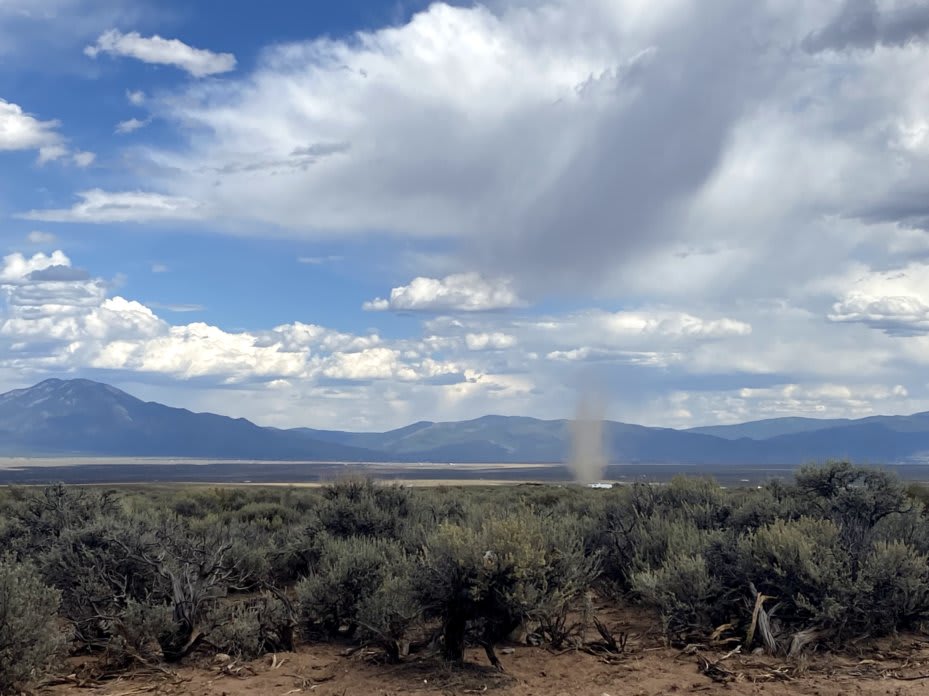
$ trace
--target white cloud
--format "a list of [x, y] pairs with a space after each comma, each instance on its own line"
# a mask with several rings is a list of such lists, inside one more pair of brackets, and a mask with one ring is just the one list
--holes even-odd
[[[479, 415], [488, 410], [563, 417], [573, 404], [567, 385], [590, 371], [617, 393], [614, 413], [661, 424], [767, 413], [861, 413], [865, 403], [886, 411], [929, 408], [929, 388], [920, 383], [929, 363], [929, 274], [923, 270], [929, 249], [929, 130], [929, 46], [918, 23], [897, 21], [907, 2], [866, 3], [862, 25], [843, 23], [846, 1], [768, 3], [622, 0], [578, 4], [555, 0], [454, 8], [436, 2], [410, 22], [342, 39], [322, 39], [271, 46], [258, 55], [254, 69], [218, 80], [186, 81], [177, 93], [162, 91], [145, 99], [146, 116], [177, 127], [179, 138], [130, 150], [151, 194], [97, 193], [68, 210], [32, 211], [40, 218], [88, 221], [193, 219], [236, 234], [272, 234], [305, 239], [382, 232], [410, 240], [375, 248], [392, 250], [358, 263], [405, 284], [366, 305], [366, 309], [450, 313], [450, 320], [428, 315], [423, 336], [399, 340], [299, 323], [251, 333], [212, 379], [247, 379], [249, 360], [273, 365], [277, 352], [301, 354], [301, 373], [273, 377], [275, 399], [251, 390], [245, 412], [295, 419], [293, 403], [332, 425], [374, 423], [379, 418]], [[524, 300], [541, 306], [604, 307], [536, 317], [532, 311], [480, 312], [468, 309], [521, 306]], [[23, 308], [53, 288], [19, 282], [15, 299]], [[91, 302], [97, 290], [76, 279], [69, 285], [76, 301]], [[32, 147], [71, 163], [60, 138]], [[197, 332], [167, 338], [166, 346], [197, 345]], [[158, 364], [139, 346], [129, 352], [139, 364]], [[828, 396], [826, 384], [848, 388], [852, 396]], [[452, 372], [429, 378], [431, 359]]]
[[70, 149], [58, 130], [61, 124], [58, 120], [42, 121], [24, 111], [21, 106], [0, 98], [0, 151], [38, 150], [37, 163], [42, 165], [55, 161], [65, 161], [82, 168], [90, 165], [96, 157], [93, 153]]
[[[484, 7], [457, 8], [437, 2], [406, 25], [358, 35], [344, 42], [325, 39], [269, 47], [255, 72], [225, 86], [196, 87], [159, 105], [159, 115], [200, 133], [188, 151], [150, 150], [152, 163], [183, 175], [162, 183], [175, 192], [212, 198], [218, 207], [238, 219], [257, 219], [281, 225], [294, 235], [309, 236], [376, 229], [420, 236], [477, 236], [500, 241], [495, 248], [517, 242], [529, 260], [536, 255], [532, 218], [560, 187], [559, 180], [588, 156], [596, 127], [640, 93], [636, 81], [655, 53], [649, 50], [666, 24], [689, 19], [661, 9], [625, 13], [624, 8], [590, 4], [580, 15], [572, 5], [554, 3], [538, 9], [512, 7], [497, 14]], [[309, 162], [299, 156], [311, 143], [341, 144], [337, 151]], [[572, 235], [587, 235], [582, 221]], [[262, 205], [244, 202], [260, 195]]]
[[[746, 322], [731, 318], [703, 318], [686, 313], [664, 310], [607, 312], [600, 309], [522, 322], [518, 325], [527, 335], [544, 346], [564, 348], [548, 355], [553, 358], [564, 360], [579, 360], [589, 358], [599, 360], [615, 356], [623, 361], [631, 360], [645, 363], [666, 362], [673, 359], [672, 355], [683, 347], [727, 339], [739, 340], [752, 334], [752, 326]], [[655, 350], [670, 351], [669, 355], [659, 358]]]
[[392, 288], [389, 299], [377, 298], [364, 304], [363, 309], [370, 311], [382, 311], [386, 310], [438, 312], [451, 311], [478, 312], [505, 309], [523, 306], [523, 302], [516, 293], [510, 279], [487, 279], [477, 272], [451, 274], [443, 279], [419, 277], [413, 279], [408, 285]]
[[[645, 6], [634, 0], [577, 4], [561, 1], [546, 3], [495, 3], [487, 7], [451, 7], [437, 2], [409, 22], [342, 40], [322, 39], [271, 46], [260, 55], [254, 70], [214, 84], [194, 83], [179, 93], [150, 98], [152, 112], [191, 136], [185, 145], [140, 150], [155, 173], [147, 182], [162, 192], [200, 200], [213, 219], [273, 224], [280, 234], [311, 238], [377, 230], [416, 237], [454, 238], [459, 256], [452, 268], [478, 268], [488, 275], [514, 275], [519, 296], [532, 300], [565, 290], [615, 300], [630, 296], [674, 305], [700, 294], [749, 299], [789, 296], [826, 267], [836, 268], [852, 258], [865, 233], [842, 234], [842, 228], [876, 226], [875, 219], [917, 227], [924, 218], [929, 170], [924, 108], [929, 90], [929, 54], [924, 43], [877, 40], [875, 50], [803, 51], [802, 41], [832, 26], [844, 3], [720, 3], [708, 12], [700, 2]], [[894, 25], [881, 4], [876, 27]], [[436, 279], [451, 271], [420, 268], [416, 271]], [[266, 226], [227, 224], [235, 233]]]
[[42, 121], [25, 112], [19, 105], [0, 99], [0, 151], [44, 149], [49, 153], [59, 145], [60, 137], [57, 130], [60, 125], [58, 121]]
[[829, 316], [830, 321], [861, 323], [893, 335], [910, 335], [929, 332], [929, 265], [921, 263], [912, 263], [905, 267], [891, 271], [869, 272], [846, 287], [843, 298], [835, 303]]
[[127, 100], [134, 106], [141, 106], [145, 103], [146, 99], [146, 95], [144, 91], [140, 90], [127, 90], [126, 93]]
[[[853, 324], [837, 327], [849, 336], [805, 334], [803, 327], [830, 326], [811, 314], [758, 313], [755, 327], [740, 319], [660, 309], [608, 312], [596, 310], [538, 317], [488, 313], [428, 319], [423, 338], [384, 339], [375, 332], [355, 334], [297, 321], [263, 330], [231, 331], [202, 322], [175, 323], [156, 314], [157, 307], [173, 314], [194, 307], [148, 304], [112, 294], [107, 284], [74, 268], [66, 253], [9, 254], [0, 264], [0, 370], [15, 370], [24, 376], [107, 370], [106, 381], [175, 384], [198, 377], [198, 389], [159, 393], [160, 400], [254, 418], [265, 424], [370, 428], [397, 426], [425, 416], [456, 420], [496, 412], [553, 417], [570, 416], [578, 375], [593, 374], [616, 398], [609, 415], [637, 422], [684, 425], [794, 413], [820, 415], [866, 414], [870, 411], [914, 411], [928, 404], [927, 388], [911, 378], [929, 366], [929, 337], [895, 338]], [[221, 394], [211, 390], [221, 385], [236, 387]], [[721, 376], [728, 388], [711, 387]]]
[[55, 266], [71, 266], [71, 261], [62, 251], [56, 250], [51, 254], [37, 253], [30, 257], [26, 257], [21, 253], [17, 252], [4, 257], [3, 262], [0, 266], [0, 283], [11, 283], [25, 280], [32, 272], [46, 269]]
[[58, 144], [52, 144], [39, 148], [38, 164], [43, 165], [49, 162], [61, 160], [63, 158], [68, 154], [68, 150], [64, 145]]
[[686, 426], [720, 423], [734, 423], [757, 419], [796, 416], [823, 418], [864, 417], [888, 412], [901, 413], [912, 412], [916, 407], [910, 404], [908, 390], [901, 384], [814, 382], [806, 384], [791, 383], [770, 387], [693, 393], [675, 392], [670, 399], [686, 412], [676, 420], [675, 425]]
[[162, 263], [153, 263], [151, 267], [151, 273], [165, 273], [170, 270], [168, 266]]
[[81, 168], [85, 168], [91, 165], [95, 161], [96, 157], [95, 153], [87, 151], [76, 151], [72, 153], [72, 159], [75, 165]]
[[647, 367], [667, 367], [672, 364], [683, 362], [683, 355], [676, 353], [649, 351], [632, 351], [612, 349], [594, 348], [586, 346], [569, 350], [557, 350], [549, 352], [546, 356], [548, 360], [579, 363], [584, 362], [603, 362], [622, 365], [631, 365]]
[[57, 236], [51, 233], [37, 230], [33, 230], [28, 233], [26, 237], [26, 241], [31, 244], [38, 245], [45, 245], [57, 243]]
[[115, 126], [115, 133], [123, 135], [131, 133], [148, 125], [149, 121], [148, 119], [142, 120], [135, 118], [131, 118], [120, 122]]
[[197, 202], [187, 198], [140, 191], [110, 192], [99, 189], [91, 189], [77, 194], [81, 200], [71, 208], [34, 210], [18, 215], [24, 219], [53, 222], [92, 222], [99, 223], [144, 222], [174, 220], [196, 220], [202, 216], [202, 208]]
[[[157, 35], [150, 37], [143, 37], [137, 32], [123, 33], [112, 28], [100, 35], [95, 44], [85, 47], [84, 53], [94, 59], [101, 53], [134, 58], [149, 64], [170, 65], [181, 69], [196, 77], [201, 77], [233, 71], [237, 61], [232, 53], [215, 53], [209, 50], [194, 48], [176, 39], [165, 39]], [[130, 95], [130, 101], [135, 102]]]
[[231, 333], [214, 326], [199, 322], [181, 326], [172, 326], [158, 335], [146, 340], [109, 341], [100, 347], [90, 359], [92, 367], [164, 374], [182, 378], [213, 376], [229, 383], [291, 376], [296, 377], [303, 375], [306, 369], [305, 355], [281, 352], [276, 345], [259, 346], [257, 337], [249, 333]]
[[402, 352], [385, 347], [376, 347], [348, 353], [335, 353], [325, 360], [322, 370], [324, 376], [332, 379], [347, 380], [393, 380], [408, 382], [434, 378], [444, 375], [455, 375], [460, 371], [456, 365], [428, 359], [412, 362], [403, 359]]
[[[71, 260], [60, 250], [50, 254], [38, 253], [30, 257], [14, 252], [0, 262], [0, 294], [7, 302], [0, 309], [0, 366], [34, 370], [104, 369], [130, 373], [163, 375], [177, 380], [203, 376], [221, 384], [258, 383], [287, 379], [310, 384], [322, 381], [366, 382], [385, 380], [413, 383], [461, 379], [462, 367], [418, 352], [400, 342], [387, 347], [376, 334], [358, 336], [298, 322], [262, 331], [229, 331], [201, 322], [174, 326], [156, 315], [150, 306], [118, 296], [109, 297], [106, 284], [72, 267]], [[202, 307], [167, 305], [171, 312], [194, 311]]]
[[501, 350], [515, 347], [518, 342], [515, 336], [510, 335], [500, 332], [493, 332], [491, 333], [467, 333], [465, 336], [465, 343], [468, 349], [473, 351], [490, 350]]

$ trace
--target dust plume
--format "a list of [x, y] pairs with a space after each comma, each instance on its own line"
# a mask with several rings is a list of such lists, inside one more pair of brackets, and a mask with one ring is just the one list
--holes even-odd
[[583, 389], [579, 396], [575, 419], [571, 423], [571, 452], [568, 464], [577, 483], [591, 484], [601, 480], [607, 463], [604, 447], [604, 438], [603, 425], [605, 409], [604, 400], [592, 389]]

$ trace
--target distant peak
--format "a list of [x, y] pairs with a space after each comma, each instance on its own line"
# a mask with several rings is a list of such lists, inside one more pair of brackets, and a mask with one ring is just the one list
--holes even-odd
[[8, 393], [21, 395], [38, 394], [50, 394], [73, 395], [82, 393], [97, 394], [107, 393], [115, 397], [127, 397], [131, 396], [121, 390], [108, 384], [84, 378], [63, 379], [59, 378], [48, 378], [32, 386]]
[[108, 388], [112, 389], [109, 385], [91, 380], [82, 378], [65, 379], [55, 378], [48, 378], [30, 388], [37, 389], [51, 387], [63, 387], [63, 386]]

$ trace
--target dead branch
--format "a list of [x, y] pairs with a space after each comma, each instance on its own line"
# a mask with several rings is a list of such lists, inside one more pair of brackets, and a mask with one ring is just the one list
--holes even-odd
[[749, 583], [749, 588], [754, 600], [754, 607], [752, 615], [752, 620], [746, 638], [746, 645], [750, 646], [754, 638], [756, 630], [760, 634], [765, 650], [769, 654], [774, 655], [778, 653], [779, 646], [774, 636], [771, 626], [769, 613], [763, 607], [764, 602], [772, 597], [759, 593], [753, 583]]
[[736, 679], [737, 677], [736, 673], [724, 667], [719, 664], [720, 660], [712, 662], [703, 656], [698, 656], [698, 669], [700, 673], [705, 675], [719, 683], [727, 683]]

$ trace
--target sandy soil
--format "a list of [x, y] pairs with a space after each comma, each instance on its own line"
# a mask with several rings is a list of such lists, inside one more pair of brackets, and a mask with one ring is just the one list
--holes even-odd
[[929, 693], [929, 640], [924, 636], [900, 636], [841, 655], [815, 653], [794, 661], [695, 646], [682, 650], [664, 646], [643, 615], [613, 614], [608, 622], [617, 637], [621, 631], [630, 636], [622, 655], [573, 650], [554, 653], [544, 648], [513, 644], [497, 648], [506, 673], [492, 671], [482, 649], [468, 650], [466, 666], [452, 669], [433, 656], [413, 656], [401, 665], [381, 664], [378, 651], [358, 651], [348, 655], [344, 646], [326, 644], [303, 646], [295, 653], [279, 654], [248, 662], [203, 657], [199, 662], [169, 670], [163, 667], [143, 670], [103, 682], [91, 682], [82, 677], [93, 664], [76, 660], [69, 681], [42, 690], [50, 696], [92, 695], [129, 696], [140, 694], [227, 696], [313, 694], [317, 696], [396, 696], [403, 694], [442, 696], [489, 693], [501, 696], [656, 696], [668, 694], [769, 694], [773, 696], [828, 696], [861, 695], [924, 696]]

